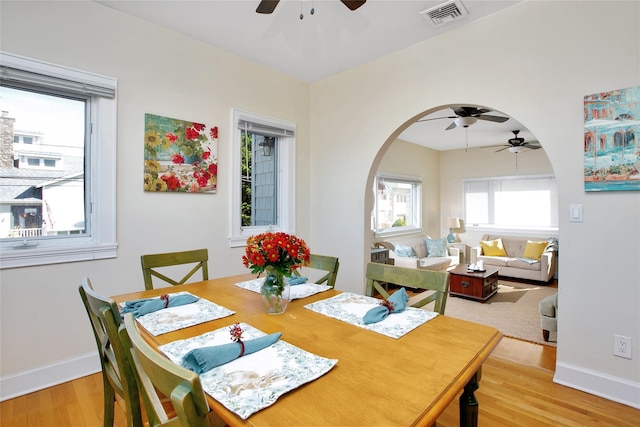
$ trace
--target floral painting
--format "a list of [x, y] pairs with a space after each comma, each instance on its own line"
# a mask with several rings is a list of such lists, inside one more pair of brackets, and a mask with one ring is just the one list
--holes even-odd
[[144, 157], [144, 191], [206, 193], [215, 193], [217, 189], [217, 149], [218, 127], [182, 120], [149, 114], [145, 114]]
[[584, 173], [585, 191], [640, 191], [640, 143], [638, 139], [640, 131], [640, 86], [587, 95], [584, 99]]

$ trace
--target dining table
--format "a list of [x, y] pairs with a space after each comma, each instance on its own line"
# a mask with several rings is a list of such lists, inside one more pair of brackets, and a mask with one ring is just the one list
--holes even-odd
[[176, 330], [154, 335], [140, 326], [142, 336], [155, 348], [239, 323], [248, 324], [267, 334], [282, 332], [281, 340], [323, 358], [336, 359], [337, 363], [325, 374], [280, 396], [276, 402], [243, 419], [207, 394], [209, 407], [229, 426], [432, 426], [452, 401], [458, 397], [460, 402], [460, 425], [477, 426], [479, 404], [473, 392], [479, 387], [482, 365], [503, 337], [495, 328], [439, 314], [398, 338], [390, 337], [311, 310], [307, 305], [340, 295], [342, 291], [333, 288], [304, 298], [292, 300], [282, 315], [270, 315], [266, 313], [259, 293], [240, 288], [236, 284], [254, 279], [256, 275], [242, 274], [181, 285], [139, 291], [111, 297], [118, 303], [180, 292], [186, 292], [229, 309], [233, 314]]

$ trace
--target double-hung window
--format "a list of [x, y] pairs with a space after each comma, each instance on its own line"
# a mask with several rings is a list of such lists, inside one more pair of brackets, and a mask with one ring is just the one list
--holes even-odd
[[241, 111], [232, 110], [233, 132], [232, 188], [230, 247], [244, 246], [249, 236], [268, 231], [282, 231], [295, 234], [295, 127], [293, 123]]
[[517, 177], [505, 177], [470, 179], [463, 181], [464, 194], [465, 228], [539, 231], [544, 232], [558, 230], [558, 196], [555, 176], [519, 176]]
[[0, 53], [0, 100], [2, 104], [0, 174], [0, 268], [7, 268], [116, 257], [115, 223], [116, 81], [110, 78], [5, 53]]
[[377, 236], [414, 232], [421, 230], [421, 178], [415, 177], [386, 174], [378, 174], [375, 181], [375, 212], [373, 226]]

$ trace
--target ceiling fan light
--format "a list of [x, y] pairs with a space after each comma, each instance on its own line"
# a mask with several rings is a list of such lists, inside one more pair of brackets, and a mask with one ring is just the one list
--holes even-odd
[[524, 147], [520, 146], [511, 146], [513, 147], [509, 147], [508, 150], [509, 151], [512, 153], [516, 153], [516, 154], [522, 151], [523, 151]]
[[477, 122], [478, 118], [470, 116], [466, 116], [464, 117], [459, 117], [454, 120], [456, 126], [461, 127], [465, 127], [465, 128]]

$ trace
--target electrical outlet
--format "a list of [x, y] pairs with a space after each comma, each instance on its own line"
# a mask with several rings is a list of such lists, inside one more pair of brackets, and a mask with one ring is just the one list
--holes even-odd
[[620, 357], [631, 359], [631, 341], [632, 341], [631, 337], [627, 337], [618, 335], [614, 335], [614, 345], [613, 354]]

